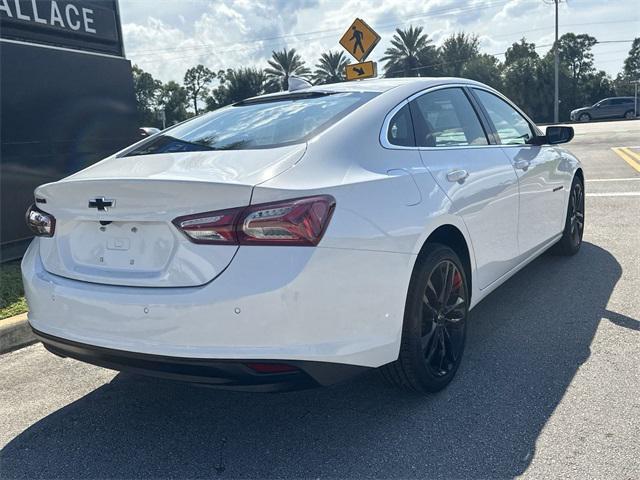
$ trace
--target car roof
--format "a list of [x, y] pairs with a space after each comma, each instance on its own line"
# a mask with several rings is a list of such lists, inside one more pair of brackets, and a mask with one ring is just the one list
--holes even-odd
[[415, 86], [415, 90], [421, 90], [432, 86], [453, 83], [457, 84], [464, 83], [476, 85], [483, 85], [479, 83], [468, 79], [451, 77], [409, 77], [407, 78], [381, 78], [361, 80], [311, 86], [293, 91], [277, 92], [258, 96], [246, 99], [248, 101], [259, 99], [266, 99], [270, 97], [277, 97], [281, 98], [289, 94], [300, 94], [306, 92], [333, 92], [337, 93], [348, 92], [371, 92], [382, 93], [401, 86]]

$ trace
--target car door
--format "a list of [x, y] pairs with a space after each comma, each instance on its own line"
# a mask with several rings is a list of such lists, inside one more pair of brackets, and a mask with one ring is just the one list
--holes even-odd
[[616, 116], [616, 110], [617, 106], [614, 103], [612, 99], [606, 99], [596, 104], [596, 108], [592, 109], [593, 115], [591, 117], [601, 119], [608, 118]]
[[498, 146], [491, 145], [486, 131], [465, 90], [460, 87], [446, 87], [429, 90], [412, 99], [409, 103], [413, 120], [416, 142], [423, 162], [452, 203], [453, 213], [462, 217], [471, 239], [476, 261], [476, 280], [480, 289], [485, 288], [515, 266], [517, 257], [518, 191], [517, 177], [513, 168]]
[[564, 223], [566, 196], [564, 189], [566, 174], [561, 168], [562, 157], [558, 149], [551, 146], [531, 145], [530, 141], [538, 134], [531, 122], [519, 111], [504, 99], [487, 90], [474, 87], [472, 91], [483, 109], [494, 133], [501, 145], [501, 149], [516, 170], [519, 182], [519, 209], [518, 238], [519, 250], [522, 257], [526, 257], [534, 250], [562, 231]]
[[618, 98], [613, 100], [614, 104], [614, 108], [613, 117], [624, 117], [626, 112], [630, 110], [633, 110], [634, 106], [633, 101], [625, 98]]

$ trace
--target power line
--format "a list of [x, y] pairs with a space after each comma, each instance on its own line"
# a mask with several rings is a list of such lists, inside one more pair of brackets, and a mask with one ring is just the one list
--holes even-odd
[[[165, 56], [161, 58], [148, 58], [138, 59], [135, 63], [148, 65], [149, 66], [173, 60], [180, 60], [190, 58], [197, 58], [208, 52], [201, 52], [194, 55]], [[622, 20], [620, 21], [588, 22], [569, 24], [563, 25], [563, 28], [579, 26], [588, 26], [606, 24], [628, 23], [635, 22], [632, 20]], [[547, 27], [508, 33], [494, 36], [491, 38], [499, 38], [545, 30], [549, 29]], [[248, 50], [256, 47], [252, 46], [243, 46], [222, 50], [216, 49], [215, 53], [218, 57], [221, 54], [235, 52], [239, 50]], [[325, 35], [308, 40], [318, 40], [328, 38], [333, 38], [333, 35]], [[287, 44], [278, 44], [276, 48], [281, 46], [286, 48]], [[403, 24], [386, 24], [389, 26], [397, 26]], [[186, 50], [181, 48], [177, 47], [178, 50]], [[154, 55], [161, 55], [161, 53], [157, 53]]]
[[[223, 43], [203, 43], [188, 47], [175, 47], [163, 49], [157, 49], [134, 51], [135, 54], [147, 54], [151, 53], [181, 50], [179, 51], [207, 48], [215, 48], [229, 46], [235, 46], [245, 44], [250, 44], [290, 38], [295, 38], [304, 37], [320, 33], [337, 32], [342, 32], [344, 28], [331, 28], [333, 29], [318, 30], [307, 32], [301, 32], [243, 41]], [[509, 0], [502, 0], [485, 4], [451, 8], [431, 11], [432, 12], [403, 17], [403, 22], [377, 25], [380, 29], [391, 27], [396, 27], [407, 23], [412, 20], [419, 18], [426, 18], [447, 15], [457, 13], [464, 13], [469, 11], [490, 9], [509, 3]], [[327, 36], [319, 37], [320, 38], [327, 38]], [[315, 38], [309, 39], [314, 40]]]

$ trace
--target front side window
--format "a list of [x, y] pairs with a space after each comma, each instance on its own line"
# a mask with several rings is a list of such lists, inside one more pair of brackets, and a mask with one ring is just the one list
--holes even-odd
[[488, 141], [479, 119], [464, 92], [459, 88], [448, 88], [426, 93], [411, 102], [411, 113], [413, 120], [417, 147], [442, 147], [487, 145]]
[[250, 100], [216, 110], [193, 119], [163, 132], [154, 139], [129, 152], [126, 156], [193, 151], [228, 150], [240, 150], [262, 148], [271, 148], [305, 142], [333, 124], [378, 94], [371, 92], [353, 92], [339, 93], [317, 92], [306, 92], [298, 95], [283, 95], [279, 97]]
[[534, 136], [531, 126], [523, 116], [506, 102], [495, 95], [484, 90], [473, 89], [486, 110], [491, 121], [494, 125], [502, 145], [514, 145], [527, 144]]

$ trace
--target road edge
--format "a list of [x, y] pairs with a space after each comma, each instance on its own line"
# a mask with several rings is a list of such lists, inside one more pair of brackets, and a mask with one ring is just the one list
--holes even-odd
[[0, 355], [32, 344], [37, 341], [27, 321], [27, 313], [23, 313], [15, 316], [0, 320]]

